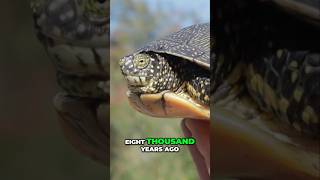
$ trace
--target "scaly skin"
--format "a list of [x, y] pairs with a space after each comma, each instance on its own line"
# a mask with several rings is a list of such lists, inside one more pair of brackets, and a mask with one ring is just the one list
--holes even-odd
[[280, 49], [274, 54], [269, 56], [264, 59], [258, 59], [248, 65], [248, 69], [246, 77], [247, 85], [249, 92], [263, 110], [271, 113], [280, 120], [291, 125], [302, 134], [306, 134], [312, 137], [312, 136], [319, 137], [320, 129], [320, 109], [319, 104], [320, 92], [320, 54], [307, 51], [291, 51], [284, 49]]
[[38, 39], [41, 41], [50, 58], [55, 66], [57, 73], [57, 80], [59, 85], [63, 91], [56, 96], [54, 100], [55, 107], [62, 120], [61, 124], [67, 138], [79, 151], [104, 164], [108, 162], [106, 158], [107, 146], [106, 140], [108, 139], [107, 124], [109, 96], [109, 64], [108, 53], [109, 39], [108, 35], [109, 25], [109, 2], [100, 0], [33, 0], [31, 6], [33, 11], [34, 23]]
[[[226, 9], [225, 17], [220, 22], [219, 27], [223, 27], [224, 33], [218, 32], [217, 37], [220, 43], [219, 50], [219, 56], [217, 60], [217, 68], [215, 68], [214, 85], [214, 91], [225, 82], [230, 86], [240, 86], [247, 88], [260, 109], [271, 114], [279, 119], [279, 123], [283, 122], [305, 135], [312, 137], [319, 137], [320, 127], [320, 111], [318, 103], [320, 86], [318, 82], [320, 73], [319, 69], [319, 65], [320, 52], [318, 44], [320, 40], [317, 35], [319, 32], [319, 28], [296, 19], [279, 10], [270, 13], [270, 7], [265, 4], [253, 3], [251, 4], [244, 1], [234, 1], [238, 2], [232, 6], [235, 10]], [[249, 11], [257, 16], [249, 15], [245, 16]], [[241, 71], [234, 72], [236, 66]], [[301, 33], [301, 37], [296, 35]], [[233, 73], [233, 77], [228, 76]], [[286, 24], [280, 23], [281, 22], [286, 22]]]
[[[107, 2], [101, 3], [97, 1], [94, 4], [92, 0], [85, 1], [65, 0], [46, 0], [33, 2], [32, 6], [34, 15], [35, 26], [39, 40], [42, 42], [51, 59], [55, 65], [58, 72], [59, 80], [59, 85], [70, 95], [82, 97], [92, 97], [105, 99], [105, 93], [102, 88], [109, 89], [101, 87], [97, 84], [107, 84], [106, 82], [109, 78], [109, 63], [107, 59], [108, 51], [108, 32], [109, 21], [106, 13], [100, 13], [107, 10]], [[92, 84], [96, 84], [96, 88], [92, 88]], [[88, 83], [89, 81], [94, 83]]]
[[[214, 147], [213, 152], [214, 159], [213, 164], [221, 164], [215, 170], [215, 176], [239, 178], [276, 179], [320, 179], [319, 123], [320, 112], [319, 105], [319, 72], [320, 53], [319, 45], [319, 28], [309, 22], [308, 17], [296, 17], [286, 12], [296, 14], [294, 10], [285, 7], [277, 8], [272, 3], [281, 1], [256, 1], [226, 0], [220, 2], [215, 10], [216, 25], [215, 34], [217, 38], [217, 59], [212, 77], [213, 82], [212, 91], [214, 93], [212, 111], [213, 118], [212, 127]], [[307, 1], [284, 1], [282, 2], [288, 5], [295, 2], [307, 5]], [[309, 8], [319, 9], [317, 5]]]

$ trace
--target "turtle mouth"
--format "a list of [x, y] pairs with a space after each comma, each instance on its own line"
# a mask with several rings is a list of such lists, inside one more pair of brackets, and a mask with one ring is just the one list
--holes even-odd
[[148, 79], [147, 77], [139, 76], [128, 76], [124, 77], [126, 78], [128, 85], [129, 85], [133, 87], [144, 87], [148, 85]]

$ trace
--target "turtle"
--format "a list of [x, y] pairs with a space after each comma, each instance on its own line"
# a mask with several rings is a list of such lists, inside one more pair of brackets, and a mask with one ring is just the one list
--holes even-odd
[[55, 67], [58, 85], [61, 87], [61, 91], [54, 97], [54, 106], [61, 118], [60, 122], [66, 137], [72, 145], [82, 153], [103, 164], [107, 165], [108, 162], [106, 154], [109, 150], [107, 141], [109, 136], [108, 126], [109, 112], [109, 62], [108, 58], [109, 20], [109, 2], [105, 0], [32, 0], [31, 5], [33, 13], [34, 25], [37, 37], [44, 47], [49, 57], [52, 61]]
[[127, 82], [129, 91], [127, 93], [130, 104], [137, 110], [145, 114], [157, 117], [162, 117], [171, 118], [175, 117], [192, 118], [206, 120], [210, 120], [210, 113], [209, 109], [210, 101], [210, 23], [204, 23], [202, 24], [197, 24], [186, 27], [163, 38], [152, 41], [148, 43], [133, 53], [120, 59], [119, 63], [121, 71]]
[[317, 0], [259, 1], [226, 0], [216, 3], [213, 16], [215, 39], [215, 48], [216, 60], [212, 64], [211, 82], [213, 82], [211, 88], [211, 113], [212, 117], [211, 128], [213, 133], [212, 140], [214, 144], [212, 151], [214, 170], [214, 178], [219, 177], [269, 179], [320, 179], [320, 111], [319, 107], [320, 89], [320, 73], [319, 22], [320, 2]]

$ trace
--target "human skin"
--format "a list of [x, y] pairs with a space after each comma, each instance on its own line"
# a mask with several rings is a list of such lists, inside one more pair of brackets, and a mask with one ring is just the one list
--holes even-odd
[[210, 123], [211, 122], [207, 121], [192, 119], [183, 119], [181, 126], [185, 136], [188, 137], [193, 137], [197, 140], [195, 145], [190, 145], [189, 148], [191, 154], [197, 168], [197, 170], [201, 179], [202, 180], [209, 180], [210, 178], [210, 127]]

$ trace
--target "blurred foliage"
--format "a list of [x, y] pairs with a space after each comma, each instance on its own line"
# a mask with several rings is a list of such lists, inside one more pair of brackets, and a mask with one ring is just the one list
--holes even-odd
[[[204, 11], [198, 12], [197, 8], [190, 11], [185, 11], [180, 7], [168, 5], [164, 1], [144, 0], [111, 0], [111, 38], [110, 61], [111, 71], [111, 116], [111, 178], [116, 180], [121, 179], [131, 179], [135, 180], [150, 179], [197, 179], [198, 176], [190, 154], [186, 146], [181, 146], [180, 153], [141, 153], [139, 146], [124, 146], [124, 139], [129, 138], [164, 137], [182, 137], [183, 135], [180, 126], [180, 119], [165, 119], [153, 118], [139, 113], [130, 107], [126, 95], [127, 87], [119, 68], [118, 61], [120, 58], [131, 53], [147, 42], [176, 31], [182, 27], [182, 23], [187, 20], [192, 24], [199, 23], [199, 13], [204, 13]], [[185, 1], [186, 4], [192, 1]], [[156, 6], [156, 10], [151, 8]]]
[[52, 104], [52, 99], [58, 90], [56, 83], [54, 68], [47, 56], [44, 49], [36, 38], [33, 28], [32, 12], [27, 1], [11, 0], [11, 1], [1, 1], [0, 12], [1, 27], [0, 30], [0, 160], [0, 179], [9, 180], [22, 179], [26, 180], [30, 179], [63, 180], [70, 180], [75, 179], [79, 180], [90, 179], [105, 179], [105, 168], [77, 152], [71, 145], [67, 143], [63, 135], [58, 122], [58, 117]]

